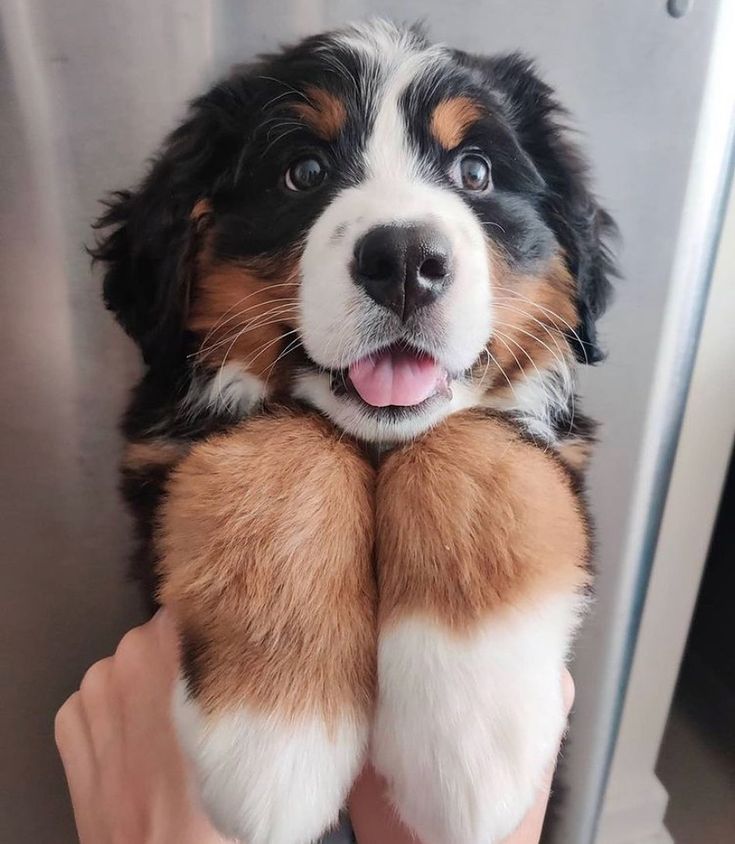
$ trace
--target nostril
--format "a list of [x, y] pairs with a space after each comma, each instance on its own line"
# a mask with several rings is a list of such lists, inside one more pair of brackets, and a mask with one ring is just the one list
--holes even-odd
[[430, 256], [423, 261], [419, 268], [419, 275], [425, 279], [434, 280], [442, 280], [448, 275], [448, 262], [444, 256]]

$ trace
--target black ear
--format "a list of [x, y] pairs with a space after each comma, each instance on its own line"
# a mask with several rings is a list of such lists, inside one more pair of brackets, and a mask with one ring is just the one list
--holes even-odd
[[564, 123], [566, 113], [556, 99], [552, 89], [538, 77], [532, 62], [517, 54], [491, 59], [478, 60], [467, 58], [469, 63], [484, 73], [486, 83], [500, 94], [505, 103], [510, 121], [523, 148], [533, 161], [545, 184], [542, 196], [542, 214], [562, 247], [569, 270], [576, 281], [579, 324], [576, 328], [579, 338], [570, 338], [578, 360], [593, 363], [603, 360], [604, 354], [598, 342], [596, 322], [606, 308], [612, 293], [611, 279], [618, 274], [608, 244], [617, 234], [615, 223], [607, 212], [601, 208], [591, 190], [587, 165]]
[[234, 99], [232, 89], [224, 83], [192, 103], [187, 119], [168, 137], [152, 164], [148, 175], [137, 189], [116, 192], [107, 203], [108, 208], [94, 226], [102, 232], [90, 254], [106, 265], [104, 280], [104, 300], [125, 330], [139, 345], [146, 363], [153, 367], [173, 362], [180, 356], [183, 347], [184, 329], [205, 202], [224, 175], [229, 161], [237, 155], [238, 135], [231, 117]]

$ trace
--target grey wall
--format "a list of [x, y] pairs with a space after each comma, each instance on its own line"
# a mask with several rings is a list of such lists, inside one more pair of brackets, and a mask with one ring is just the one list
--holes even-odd
[[137, 178], [142, 162], [204, 76], [208, 53], [202, 40], [210, 10], [198, 0], [162, 2], [10, 0], [0, 4], [3, 42], [0, 54], [0, 320], [5, 359], [1, 368], [2, 412], [0, 441], [2, 576], [0, 600], [0, 842], [74, 842], [71, 812], [53, 742], [53, 715], [92, 661], [109, 653], [124, 630], [137, 620], [137, 597], [124, 580], [129, 526], [117, 499], [116, 470], [119, 448], [117, 420], [138, 366], [133, 350], [104, 310], [84, 249], [102, 192]]
[[[664, 0], [495, 0], [491, 2], [284, 2], [277, 4], [183, 0], [27, 0], [4, 0], [1, 19], [4, 50], [0, 54], [0, 182], [2, 334], [7, 357], [3, 372], [2, 466], [3, 580], [0, 646], [3, 669], [0, 789], [0, 840], [73, 841], [71, 821], [51, 740], [52, 713], [78, 682], [87, 664], [106, 653], [136, 616], [135, 597], [121, 579], [128, 527], [115, 494], [116, 419], [137, 365], [129, 345], [104, 312], [80, 244], [87, 241], [97, 199], [106, 189], [130, 183], [187, 96], [227, 65], [283, 41], [372, 12], [409, 20], [424, 17], [436, 38], [482, 53], [520, 48], [534, 57], [574, 114], [595, 166], [599, 192], [620, 223], [623, 239], [620, 255], [625, 278], [602, 331], [611, 350], [609, 362], [582, 379], [587, 409], [605, 422], [591, 490], [600, 539], [599, 609], [588, 625], [579, 652], [577, 726], [569, 757], [579, 788], [571, 807], [580, 817], [602, 709], [602, 674], [622, 611], [616, 599], [631, 574], [621, 566], [658, 346], [717, 2], [698, 0], [689, 16], [676, 21], [666, 15]], [[586, 844], [570, 830], [563, 844]]]

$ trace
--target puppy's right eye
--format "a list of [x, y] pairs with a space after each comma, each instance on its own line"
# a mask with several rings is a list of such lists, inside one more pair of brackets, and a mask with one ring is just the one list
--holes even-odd
[[294, 191], [307, 191], [316, 188], [323, 182], [326, 177], [327, 171], [323, 163], [317, 158], [313, 156], [308, 156], [297, 160], [290, 165], [285, 174], [285, 184], [288, 189]]
[[460, 187], [467, 191], [476, 192], [486, 192], [492, 188], [490, 162], [482, 155], [475, 152], [469, 152], [459, 157], [455, 162], [450, 171], [450, 178]]

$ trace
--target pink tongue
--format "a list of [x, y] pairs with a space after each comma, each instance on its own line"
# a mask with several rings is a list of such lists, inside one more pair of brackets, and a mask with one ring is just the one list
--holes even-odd
[[362, 399], [368, 404], [376, 407], [395, 406], [412, 406], [421, 403], [437, 390], [445, 376], [437, 363], [428, 356], [403, 350], [387, 349], [373, 357], [361, 359], [349, 367], [349, 378]]

